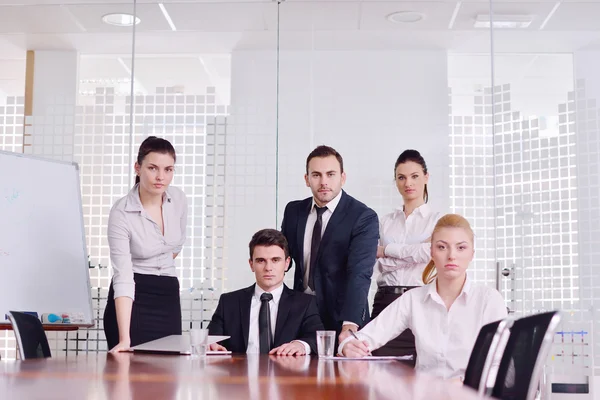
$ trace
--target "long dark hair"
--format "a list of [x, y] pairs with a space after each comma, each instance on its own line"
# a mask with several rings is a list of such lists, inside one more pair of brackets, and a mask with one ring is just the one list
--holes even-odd
[[[171, 143], [168, 140], [154, 136], [149, 136], [142, 142], [139, 148], [137, 159], [137, 164], [141, 166], [144, 159], [148, 154], [154, 152], [164, 154], [168, 154], [172, 156], [175, 162], [176, 160], [176, 155], [175, 150]], [[135, 184], [138, 184], [140, 181], [140, 177], [136, 175]]]
[[[402, 152], [396, 161], [394, 168], [394, 179], [396, 179], [396, 170], [399, 164], [403, 164], [407, 162], [414, 162], [418, 164], [422, 167], [424, 174], [428, 174], [426, 163], [424, 159], [418, 151], [413, 149], [409, 149]], [[423, 196], [425, 203], [429, 202], [428, 201], [428, 191], [427, 184], [425, 184]]]

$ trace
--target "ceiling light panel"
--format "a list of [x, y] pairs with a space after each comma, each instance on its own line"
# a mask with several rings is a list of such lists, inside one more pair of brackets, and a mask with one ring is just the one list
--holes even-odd
[[[386, 31], [389, 30], [446, 30], [455, 9], [456, 3], [452, 2], [431, 2], [427, 1], [391, 2], [367, 2], [361, 2], [360, 30]], [[416, 22], [407, 22], [411, 20]], [[390, 21], [395, 20], [399, 22]]]

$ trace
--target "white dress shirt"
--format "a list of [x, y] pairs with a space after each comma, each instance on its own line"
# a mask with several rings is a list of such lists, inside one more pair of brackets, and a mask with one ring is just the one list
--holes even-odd
[[[266, 292], [256, 283], [254, 294], [251, 301], [250, 318], [247, 354], [253, 354], [260, 353], [259, 326], [259, 313], [261, 305], [260, 296]], [[274, 339], [276, 329], [276, 325], [279, 303], [284, 288], [283, 284], [269, 293], [271, 293], [273, 297], [269, 302], [271, 325], [271, 334]], [[311, 353], [310, 346], [305, 342], [300, 340], [296, 340], [304, 345], [307, 355]]]
[[376, 259], [375, 269], [379, 274], [377, 281], [378, 286], [423, 286], [422, 275], [423, 271], [430, 258], [430, 252], [431, 244], [424, 241], [430, 238], [436, 223], [442, 215], [434, 210], [426, 203], [416, 208], [407, 218], [402, 207], [383, 217], [380, 222], [380, 245], [385, 247], [385, 257]]
[[[504, 300], [499, 292], [487, 286], [474, 283], [467, 277], [461, 293], [448, 311], [436, 288], [436, 281], [424, 286], [408, 291], [384, 309], [378, 317], [373, 320], [357, 333], [357, 337], [368, 342], [370, 351], [377, 349], [396, 337], [406, 329], [411, 329], [415, 337], [417, 357], [416, 370], [429, 373], [444, 378], [463, 378], [468, 361], [480, 329], [484, 325], [505, 318], [507, 311]], [[348, 341], [357, 340], [350, 336], [339, 345], [339, 353]]]
[[[317, 212], [315, 208], [316, 203], [313, 197], [312, 202], [311, 209], [308, 215], [305, 230], [303, 251], [304, 249], [304, 279], [305, 293], [314, 294], [314, 292], [308, 287], [310, 264], [312, 237], [317, 218]], [[340, 193], [325, 206], [327, 208], [322, 215], [321, 239], [325, 231], [328, 223], [340, 200], [343, 192], [340, 189]]]
[[107, 232], [113, 275], [112, 279], [115, 298], [126, 296], [134, 299], [135, 290], [134, 273], [153, 275], [177, 276], [173, 255], [180, 252], [186, 239], [187, 213], [187, 198], [183, 191], [170, 185], [163, 195], [162, 213], [164, 234], [158, 225], [144, 209], [139, 196], [139, 184], [136, 184], [127, 195], [116, 202], [110, 211]]

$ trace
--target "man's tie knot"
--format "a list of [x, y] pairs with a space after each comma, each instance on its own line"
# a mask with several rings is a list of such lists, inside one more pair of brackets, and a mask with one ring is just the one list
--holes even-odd
[[319, 216], [320, 218], [327, 209], [327, 207], [318, 207], [316, 204], [315, 207], [317, 214], [318, 218]]
[[266, 292], [262, 294], [260, 298], [261, 302], [268, 302], [272, 300], [273, 299], [273, 295], [270, 293]]

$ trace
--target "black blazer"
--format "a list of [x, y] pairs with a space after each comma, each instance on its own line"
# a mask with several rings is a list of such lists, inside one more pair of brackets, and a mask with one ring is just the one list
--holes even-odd
[[[376, 213], [365, 205], [342, 191], [342, 196], [326, 227], [319, 248], [314, 272], [316, 298], [321, 318], [326, 329], [340, 331], [343, 321], [351, 321], [361, 327], [368, 323], [370, 318], [368, 307], [368, 293], [376, 257], [379, 234], [379, 225]], [[288, 241], [291, 256], [296, 267], [294, 278], [294, 290], [303, 291], [304, 267], [304, 237], [307, 219], [312, 205], [312, 197], [303, 200], [290, 202], [286, 207], [282, 224], [282, 231]]]
[[[293, 291], [284, 285], [278, 309], [274, 338], [274, 348], [297, 339], [308, 343], [313, 353], [317, 354], [316, 341], [316, 330], [323, 330], [323, 325], [319, 316], [314, 296]], [[251, 302], [255, 289], [255, 285], [232, 292], [222, 294], [217, 307], [208, 328], [210, 335], [226, 335], [231, 337], [220, 344], [235, 353], [246, 353], [248, 344]]]

